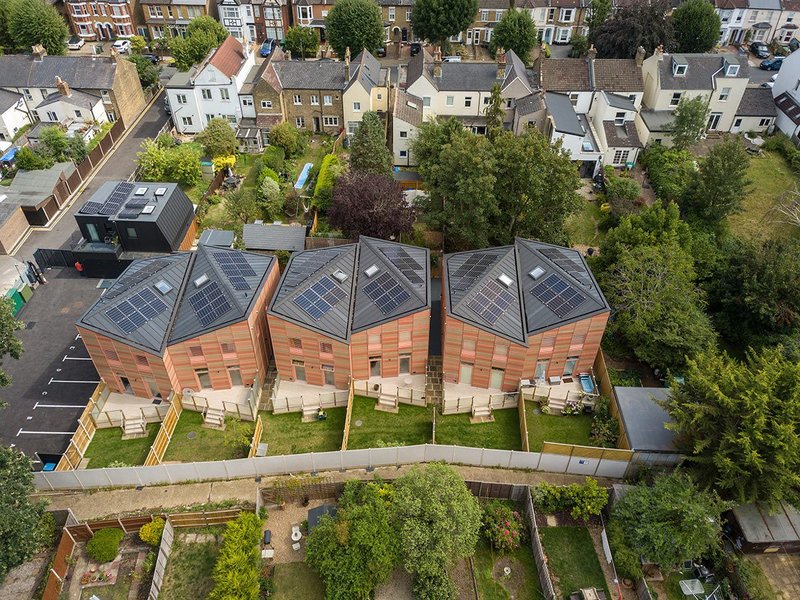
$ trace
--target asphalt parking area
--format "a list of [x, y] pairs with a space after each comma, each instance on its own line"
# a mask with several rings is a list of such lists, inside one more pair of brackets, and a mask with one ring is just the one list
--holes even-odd
[[100, 290], [96, 289], [97, 280], [78, 277], [73, 271], [54, 269], [44, 273], [49, 282], [35, 290], [33, 299], [23, 307], [17, 317], [27, 325], [25, 329], [19, 332], [25, 351], [20, 361], [4, 360], [4, 368], [12, 377], [12, 385], [0, 391], [0, 397], [8, 403], [8, 407], [0, 412], [0, 440], [5, 445], [12, 445], [34, 459], [36, 467], [41, 467], [40, 454], [62, 454], [77, 426], [77, 421], [99, 381], [99, 377], [80, 337], [75, 328], [75, 321], [99, 295]]

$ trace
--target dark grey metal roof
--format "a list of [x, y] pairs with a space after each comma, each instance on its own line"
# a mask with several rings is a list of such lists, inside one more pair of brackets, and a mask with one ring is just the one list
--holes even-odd
[[244, 224], [242, 236], [245, 248], [249, 250], [262, 250], [271, 251], [284, 250], [294, 252], [303, 251], [305, 247], [306, 227], [301, 225], [263, 224]]
[[[680, 54], [672, 55], [664, 54], [662, 60], [659, 65], [661, 89], [672, 90], [710, 90], [715, 89], [713, 79], [717, 77], [725, 77], [725, 68], [728, 64], [740, 66], [736, 78], [749, 80], [749, 66], [746, 58], [742, 58], [729, 54], [723, 56], [710, 54]], [[673, 76], [673, 59], [679, 64], [687, 64], [686, 74], [682, 76]]]
[[584, 137], [585, 132], [572, 103], [567, 95], [550, 92], [545, 92], [545, 101], [548, 111], [553, 118], [554, 126], [556, 131], [562, 133]]
[[672, 130], [672, 125], [674, 121], [674, 113], [671, 111], [661, 110], [663, 111], [657, 111], [642, 109], [639, 114], [650, 132], [668, 132]]
[[[362, 236], [358, 243], [295, 253], [288, 264], [269, 309], [269, 313], [325, 335], [347, 342], [352, 334], [431, 307], [430, 288], [429, 253], [427, 249]], [[320, 281], [326, 278], [333, 282], [341, 299], [316, 319], [300, 307], [295, 301]], [[398, 284], [400, 292], [408, 296], [405, 300], [384, 313], [370, 297], [365, 289], [387, 273], [391, 282]], [[392, 252], [403, 252], [410, 257], [411, 272], [404, 273], [389, 259]], [[340, 271], [345, 277], [342, 282], [333, 275]]]
[[347, 87], [352, 86], [356, 81], [360, 82], [367, 91], [371, 91], [375, 87], [379, 85], [385, 85], [385, 73], [382, 82], [381, 71], [381, 66], [378, 60], [369, 52], [365, 49], [357, 55], [351, 64], [351, 69], [352, 73], [351, 80]]
[[10, 108], [18, 104], [23, 97], [19, 94], [0, 89], [0, 112], [4, 112]]
[[52, 194], [61, 176], [69, 177], [75, 170], [73, 162], [60, 162], [47, 169], [30, 171], [20, 170], [17, 174], [8, 188], [4, 188], [2, 192], [8, 196], [6, 201], [15, 203], [25, 206], [36, 206]]
[[[162, 354], [166, 346], [193, 338], [246, 319], [252, 310], [254, 301], [258, 296], [275, 261], [275, 257], [228, 249], [199, 246], [196, 252], [188, 252], [134, 261], [76, 323], [116, 340], [152, 353]], [[132, 331], [127, 333], [118, 327], [107, 312], [125, 303], [145, 290], [151, 292], [168, 307]], [[202, 322], [191, 302], [193, 295], [201, 292], [216, 285], [228, 308], [219, 312], [216, 318]], [[241, 257], [256, 275], [243, 277], [248, 289], [236, 289], [217, 261], [215, 254]], [[171, 288], [164, 294], [154, 286], [162, 280]], [[208, 278], [204, 281], [200, 278], [204, 275]]]
[[117, 62], [112, 58], [84, 56], [46, 56], [39, 60], [35, 60], [32, 55], [0, 55], [0, 87], [13, 87], [18, 88], [27, 87], [54, 88], [57, 76], [64, 80], [73, 90], [82, 89], [111, 89], [115, 78]]
[[282, 88], [287, 89], [336, 90], [344, 90], [346, 84], [344, 63], [337, 61], [328, 62], [316, 61], [277, 61], [272, 63]]
[[664, 409], [657, 403], [669, 399], [669, 388], [627, 387], [615, 386], [614, 391], [617, 401], [620, 415], [632, 450], [649, 452], [678, 452], [674, 442], [675, 433], [665, 428], [665, 423], [671, 423], [672, 419]]
[[772, 117], [777, 115], [777, 108], [770, 88], [756, 87], [747, 87], [736, 111], [736, 116]]
[[761, 504], [747, 504], [734, 507], [732, 511], [747, 541], [751, 543], [783, 543], [800, 541], [800, 512], [787, 502], [782, 502], [774, 508]]
[[632, 101], [628, 98], [615, 93], [603, 92], [609, 105], [609, 106], [623, 110], [636, 112], [636, 108]]
[[[577, 115], [578, 119], [582, 126], [585, 133], [583, 140], [583, 142], [588, 142], [591, 146], [591, 152], [599, 152], [599, 146], [595, 138], [589, 123], [587, 115], [581, 114]], [[584, 147], [583, 149], [584, 153], [586, 150]]]
[[[4, 200], [0, 200], [0, 225], [5, 223], [20, 209], [20, 205], [6, 199], [2, 199]], [[0, 189], [0, 198], [3, 198], [4, 192]]]
[[[609, 311], [609, 307], [584, 259], [578, 251], [531, 240], [517, 238], [514, 245], [458, 253], [445, 256], [445, 274], [443, 278], [447, 310], [451, 314], [475, 326], [527, 346], [529, 336]], [[532, 293], [532, 289], [547, 279], [551, 274], [556, 276], [582, 300], [576, 306], [559, 314], [547, 306]], [[485, 320], [470, 307], [470, 302], [479, 298], [485, 285], [500, 281], [513, 297], [507, 308], [500, 313], [493, 324]]]
[[230, 248], [233, 245], [235, 237], [235, 232], [226, 230], [205, 229], [202, 233], [198, 243], [199, 245]]

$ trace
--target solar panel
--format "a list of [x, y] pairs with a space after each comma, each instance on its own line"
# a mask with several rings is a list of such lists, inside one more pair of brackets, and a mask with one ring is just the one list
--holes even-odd
[[494, 325], [499, 318], [508, 308], [513, 302], [514, 296], [512, 292], [501, 285], [496, 281], [490, 281], [481, 288], [477, 293], [469, 302], [467, 306], [488, 323]]
[[105, 313], [123, 333], [130, 334], [148, 321], [162, 313], [167, 309], [167, 305], [149, 289], [144, 289]]
[[343, 252], [343, 250], [335, 249], [324, 249], [300, 253], [292, 259], [290, 271], [285, 275], [283, 286], [289, 288], [293, 288], [305, 281], [312, 275], [320, 270], [326, 265]]
[[452, 274], [452, 288], [458, 290], [467, 290], [497, 261], [498, 255], [478, 252], [472, 255]]
[[255, 277], [256, 273], [242, 254], [223, 252], [211, 252], [217, 263], [232, 285], [237, 290], [247, 290], [251, 289], [250, 285], [246, 281], [245, 277]]
[[166, 260], [154, 260], [154, 261], [131, 273], [124, 275], [115, 282], [111, 289], [109, 289], [103, 297], [104, 300], [110, 300], [120, 295], [162, 269], [171, 264], [171, 262]]
[[140, 208], [146, 205], [148, 201], [146, 199], [139, 197], [135, 197], [127, 202], [125, 205], [125, 208], [135, 208], [139, 207]]
[[584, 285], [591, 286], [591, 279], [583, 264], [571, 256], [565, 251], [555, 248], [539, 249], [541, 253], [559, 267], [580, 281]]
[[379, 249], [386, 256], [393, 265], [401, 271], [408, 281], [414, 285], [420, 285], [424, 283], [423, 279], [419, 276], [418, 271], [424, 271], [423, 267], [413, 258], [412, 258], [404, 248], [397, 246], [390, 246]]
[[134, 188], [134, 184], [127, 182], [119, 182], [109, 197], [104, 203], [102, 207], [98, 210], [98, 214], [109, 215], [116, 213]]
[[120, 212], [117, 216], [121, 219], [134, 219], [138, 217], [141, 211], [138, 208], [130, 210], [126, 208], [126, 209]]
[[217, 282], [212, 282], [188, 297], [189, 302], [202, 325], [207, 326], [211, 324], [227, 312], [232, 308]]
[[87, 201], [79, 211], [82, 214], [96, 214], [103, 207], [103, 203], [94, 201]]
[[294, 303], [315, 320], [318, 320], [333, 308], [337, 304], [346, 298], [346, 293], [340, 288], [335, 283], [331, 278], [326, 275], [297, 297], [294, 299]]
[[535, 287], [531, 289], [531, 293], [544, 304], [549, 309], [559, 317], [563, 318], [584, 302], [586, 298], [571, 287], [562, 278], [555, 274], [550, 274], [547, 278]]
[[383, 314], [387, 315], [407, 301], [411, 297], [409, 293], [399, 285], [390, 273], [383, 273], [364, 287], [364, 291], [367, 295], [376, 305]]

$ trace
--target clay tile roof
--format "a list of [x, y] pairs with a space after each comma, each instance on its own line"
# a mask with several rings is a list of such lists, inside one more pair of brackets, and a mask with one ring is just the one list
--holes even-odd
[[214, 52], [209, 62], [212, 65], [225, 75], [230, 78], [237, 74], [242, 63], [245, 59], [245, 55], [243, 46], [234, 36], [229, 36]]
[[635, 59], [597, 59], [593, 60], [595, 89], [608, 91], [633, 92], [643, 91], [643, 80], [641, 68], [637, 67]]
[[544, 89], [551, 92], [564, 92], [590, 90], [589, 73], [587, 61], [583, 59], [552, 59], [544, 59], [541, 64], [541, 82]]

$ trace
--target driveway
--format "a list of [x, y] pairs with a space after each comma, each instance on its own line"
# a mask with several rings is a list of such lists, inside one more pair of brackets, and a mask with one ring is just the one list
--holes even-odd
[[113, 180], [125, 180], [136, 170], [136, 155], [143, 140], [154, 137], [169, 117], [164, 110], [163, 100], [159, 96], [140, 120], [96, 173], [94, 177], [75, 198], [70, 206], [58, 217], [58, 221], [46, 229], [35, 229], [15, 254], [16, 258], [23, 261], [32, 260], [34, 251], [39, 248], [62, 248], [78, 229], [73, 216], [83, 204], [103, 183]]

